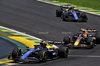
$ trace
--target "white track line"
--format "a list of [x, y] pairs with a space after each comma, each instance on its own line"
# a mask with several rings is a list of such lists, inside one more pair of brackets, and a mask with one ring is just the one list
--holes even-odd
[[38, 40], [43, 40], [34, 36], [28, 35], [30, 34], [23, 33], [12, 29], [2, 26], [0, 26], [2, 28], [15, 32], [21, 34], [34, 38]]
[[[61, 6], [56, 4], [55, 4], [48, 2], [46, 2], [41, 0], [37, 0], [37, 1], [50, 4], [52, 5]], [[86, 11], [81, 10], [79, 11], [87, 12], [87, 13], [95, 15], [100, 16], [100, 14], [94, 13], [93, 13]], [[63, 6], [63, 5], [62, 4], [62, 6]]]
[[89, 57], [96, 58], [100, 58], [100, 56], [92, 55], [69, 55], [69, 57]]

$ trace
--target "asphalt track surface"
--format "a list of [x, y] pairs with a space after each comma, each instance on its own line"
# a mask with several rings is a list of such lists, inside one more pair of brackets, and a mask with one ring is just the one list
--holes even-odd
[[12, 52], [13, 48], [14, 49], [18, 47], [14, 44], [4, 39], [3, 40], [0, 36], [0, 59], [2, 59], [8, 56], [8, 54]]
[[[100, 30], [100, 17], [95, 15], [87, 14], [89, 19], [88, 22], [65, 22], [55, 16], [55, 13], [57, 6], [52, 5], [39, 2], [38, 2], [35, 0], [0, 0], [0, 25], [17, 30], [37, 37], [46, 40], [53, 40], [60, 41], [64, 38], [63, 37], [69, 34], [76, 33], [82, 28], [86, 28], [91, 29], [93, 28], [98, 30], [99, 32]], [[19, 64], [19, 66], [37, 66], [100, 66], [100, 46], [99, 44], [93, 49], [70, 49], [69, 52], [69, 57], [66, 59], [63, 58], [54, 60], [50, 60], [45, 63], [36, 63], [30, 62], [32, 63]], [[91, 57], [91, 56], [95, 56], [96, 57]], [[77, 56], [74, 56], [75, 55]], [[82, 55], [84, 56], [81, 56]]]

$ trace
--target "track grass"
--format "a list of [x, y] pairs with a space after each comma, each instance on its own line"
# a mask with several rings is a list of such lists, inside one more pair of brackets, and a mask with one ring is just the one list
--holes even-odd
[[64, 2], [73, 4], [78, 6], [87, 7], [95, 9], [100, 10], [100, 0], [54, 0], [57, 1]]

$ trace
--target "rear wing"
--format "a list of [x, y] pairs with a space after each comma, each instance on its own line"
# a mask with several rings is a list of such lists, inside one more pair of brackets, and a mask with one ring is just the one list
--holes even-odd
[[[89, 33], [94, 33], [99, 32], [95, 29], [86, 29], [88, 32]], [[84, 29], [81, 29], [80, 31], [81, 33]]]
[[48, 41], [48, 44], [63, 44], [65, 42], [61, 41]]
[[[72, 6], [60, 6], [61, 10], [63, 10], [64, 12], [64, 10], [69, 8], [70, 7]], [[74, 11], [80, 11], [80, 10], [75, 8]]]
[[67, 6], [60, 6], [60, 9], [63, 10], [70, 8]]
[[[88, 31], [88, 35], [91, 35], [96, 36], [98, 33], [99, 32], [95, 29], [85, 29]], [[80, 32], [81, 34], [84, 29], [81, 29]]]
[[60, 8], [64, 8], [68, 9], [70, 7], [68, 6], [60, 6]]
[[97, 30], [95, 29], [85, 29], [89, 32], [97, 32]]

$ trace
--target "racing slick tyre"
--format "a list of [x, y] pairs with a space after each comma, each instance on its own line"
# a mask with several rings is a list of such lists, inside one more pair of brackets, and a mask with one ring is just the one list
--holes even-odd
[[69, 21], [70, 19], [68, 17], [68, 13], [64, 12], [61, 17], [63, 21]]
[[17, 57], [22, 55], [21, 49], [19, 48], [17, 48], [13, 50], [12, 53], [12, 58], [14, 61], [18, 61], [19, 59]]
[[100, 35], [98, 33], [96, 36], [96, 44], [100, 44]]
[[64, 37], [63, 40], [64, 43], [66, 44], [70, 43], [70, 38], [68, 37]]
[[61, 17], [62, 13], [61, 7], [60, 9], [59, 7], [56, 11], [56, 17]]
[[39, 58], [39, 62], [46, 62], [47, 60], [47, 52], [42, 50], [41, 52], [40, 50], [38, 54]]
[[68, 56], [68, 47], [62, 46], [64, 47], [59, 47], [59, 52], [58, 50], [59, 57], [67, 58]]
[[9, 54], [8, 57], [8, 59], [11, 59], [11, 54]]
[[82, 17], [79, 18], [80, 23], [82, 21], [83, 22], [87, 22], [87, 19], [86, 19]]
[[88, 44], [89, 45], [90, 45], [89, 49], [90, 49], [94, 48], [95, 44], [95, 40], [92, 38], [88, 38], [87, 42]]
[[88, 19], [85, 12], [83, 12], [80, 16], [80, 20], [83, 20], [81, 21], [86, 22]]

